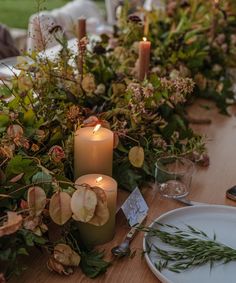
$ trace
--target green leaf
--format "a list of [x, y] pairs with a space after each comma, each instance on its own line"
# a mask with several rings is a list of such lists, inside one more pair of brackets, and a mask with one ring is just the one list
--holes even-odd
[[20, 102], [20, 98], [18, 95], [17, 97], [13, 99], [13, 100], [8, 103], [8, 107], [11, 109], [17, 109], [18, 106]]
[[0, 128], [3, 127], [5, 127], [9, 124], [10, 120], [9, 116], [5, 114], [1, 114], [0, 117]]
[[104, 260], [103, 261], [103, 256], [104, 256], [103, 252], [93, 251], [89, 251], [91, 252], [82, 252], [81, 255], [81, 259], [80, 266], [82, 270], [86, 275], [87, 276], [91, 278], [94, 278], [106, 272], [107, 268], [111, 265], [111, 263]]
[[[37, 172], [32, 178], [32, 183], [36, 184], [40, 183], [40, 187], [41, 187], [45, 190], [46, 194], [50, 191], [51, 187], [50, 181], [51, 183], [52, 179], [52, 176], [47, 174], [43, 172]], [[46, 182], [47, 182], [47, 184], [42, 184]]]
[[29, 255], [29, 254], [25, 248], [22, 247], [18, 249], [17, 252], [18, 255]]
[[8, 248], [5, 250], [1, 248], [0, 259], [2, 261], [6, 261], [10, 259], [12, 252], [13, 251], [9, 248]]
[[13, 157], [9, 162], [6, 169], [6, 176], [8, 180], [10, 178], [21, 173], [25, 173], [23, 179], [24, 179], [26, 183], [28, 183], [30, 178], [36, 173], [37, 169], [38, 168], [34, 165], [32, 160], [30, 159], [25, 158], [21, 155], [17, 155]]
[[56, 133], [53, 134], [50, 140], [49, 144], [50, 146], [53, 145], [57, 144], [59, 141], [60, 143], [63, 138], [62, 134], [60, 129], [57, 129]]
[[33, 110], [31, 109], [28, 110], [28, 111], [24, 113], [24, 115], [23, 120], [26, 125], [31, 126], [34, 124], [35, 118], [35, 114]]

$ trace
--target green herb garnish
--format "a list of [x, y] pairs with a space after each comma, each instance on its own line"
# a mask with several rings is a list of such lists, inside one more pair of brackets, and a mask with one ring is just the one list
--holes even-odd
[[149, 227], [147, 228], [141, 228], [141, 230], [147, 232], [149, 236], [159, 238], [164, 243], [169, 245], [171, 249], [162, 249], [155, 245], [151, 245], [147, 243], [147, 248], [145, 252], [149, 253], [153, 252], [157, 254], [159, 258], [158, 262], [155, 263], [156, 268], [160, 271], [166, 269], [178, 273], [188, 269], [206, 264], [210, 264], [210, 270], [216, 262], [224, 264], [236, 260], [236, 250], [217, 241], [215, 232], [212, 238], [211, 238], [204, 232], [198, 229], [188, 225], [184, 229], [174, 226], [166, 224], [158, 223], [158, 228]]

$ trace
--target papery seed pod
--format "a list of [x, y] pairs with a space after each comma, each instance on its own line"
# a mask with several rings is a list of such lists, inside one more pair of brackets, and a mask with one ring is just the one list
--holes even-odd
[[10, 138], [14, 138], [23, 136], [24, 132], [22, 127], [16, 124], [12, 125], [10, 125], [7, 130], [7, 134]]
[[52, 257], [50, 257], [47, 262], [47, 267], [50, 271], [54, 271], [60, 274], [67, 275], [69, 275], [73, 273], [73, 269], [69, 267], [70, 268], [65, 268], [62, 264], [58, 262]]

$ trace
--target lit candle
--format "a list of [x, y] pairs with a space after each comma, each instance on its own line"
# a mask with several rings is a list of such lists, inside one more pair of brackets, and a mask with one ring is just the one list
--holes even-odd
[[150, 55], [150, 51], [151, 43], [152, 42], [148, 41], [144, 36], [143, 41], [140, 41], [139, 46], [139, 68], [138, 79], [142, 81], [147, 76], [149, 69]]
[[102, 244], [107, 242], [111, 240], [114, 236], [115, 230], [115, 216], [116, 212], [117, 192], [117, 182], [112, 178], [108, 176], [99, 174], [88, 174], [81, 177], [77, 179], [75, 183], [79, 185], [86, 183], [92, 187], [96, 186], [102, 188], [106, 194], [109, 212], [109, 219], [104, 225], [100, 226], [95, 226], [91, 224], [83, 223], [79, 223], [80, 236], [87, 244], [92, 245]]
[[86, 19], [84, 18], [79, 18], [78, 21], [78, 39], [79, 41], [84, 37], [86, 36]]
[[74, 145], [74, 171], [75, 179], [83, 175], [93, 173], [99, 173], [111, 176], [112, 174], [113, 147], [113, 132], [108, 129], [100, 127], [102, 125], [98, 125], [95, 127], [86, 127], [78, 129], [75, 134]]

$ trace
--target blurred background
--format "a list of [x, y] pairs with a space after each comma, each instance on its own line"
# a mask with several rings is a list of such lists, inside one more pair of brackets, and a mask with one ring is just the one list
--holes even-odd
[[[40, 3], [40, 8], [44, 10], [51, 10], [60, 7], [71, 1], [69, 0], [47, 0], [42, 1], [30, 0], [0, 0], [0, 23], [6, 24], [8, 27], [14, 28], [27, 29], [28, 25], [29, 17], [38, 11], [38, 3]], [[105, 6], [104, 0], [93, 0], [104, 12]]]
[[[8, 29], [14, 41], [15, 46], [22, 51], [26, 49], [27, 31], [30, 16], [36, 13], [40, 10], [46, 10], [50, 11], [54, 9], [59, 8], [72, 1], [70, 0], [0, 0], [0, 24], [5, 25]], [[101, 12], [105, 18], [105, 0], [92, 0], [98, 7]]]

